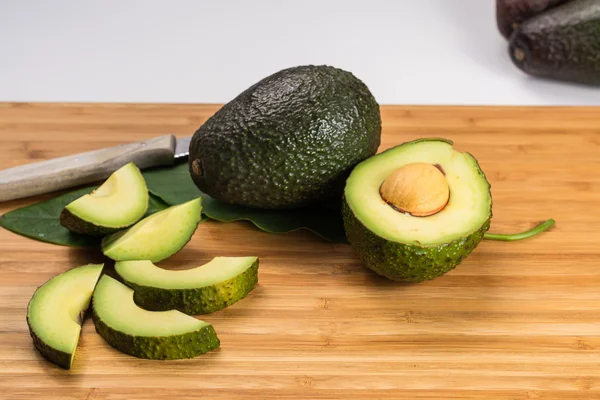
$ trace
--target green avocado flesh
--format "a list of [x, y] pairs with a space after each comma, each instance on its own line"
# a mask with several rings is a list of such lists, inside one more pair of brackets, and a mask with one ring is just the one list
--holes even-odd
[[67, 369], [71, 368], [81, 332], [81, 321], [88, 307], [95, 287], [103, 268], [103, 264], [89, 264], [72, 269], [53, 278], [37, 289], [28, 305], [27, 316], [28, 327], [35, 346], [44, 357], [61, 367]]
[[108, 257], [116, 261], [145, 260], [156, 262], [166, 259], [181, 250], [189, 241], [197, 228], [201, 218], [201, 198], [197, 198], [184, 203], [173, 206], [145, 218], [126, 230], [120, 231], [107, 236], [102, 241], [102, 251]]
[[135, 293], [134, 297], [136, 304], [148, 310], [158, 311], [176, 309], [189, 315], [204, 314], [223, 309], [244, 298], [255, 286], [258, 280], [258, 271], [259, 261], [257, 257], [216, 257], [211, 261], [196, 268], [185, 270], [168, 270], [157, 267], [151, 261], [120, 261], [115, 264], [115, 270], [127, 284], [134, 289]]
[[149, 195], [143, 175], [132, 161], [116, 171], [99, 187], [91, 193], [83, 196], [73, 201], [64, 208], [60, 217], [61, 224], [71, 231], [87, 235], [102, 236], [129, 227], [141, 219], [147, 211], [149, 199]]
[[350, 72], [329, 66], [304, 65], [284, 69], [262, 79], [238, 95], [209, 118], [194, 134], [190, 144], [189, 167], [192, 178], [201, 191], [226, 203], [262, 209], [287, 209], [335, 203], [339, 205], [346, 178], [355, 165], [376, 153], [381, 140], [381, 121], [379, 105], [367, 86]]
[[95, 326], [98, 333], [113, 347], [122, 352], [139, 358], [156, 359], [173, 359], [192, 358], [220, 347], [220, 342], [212, 325], [175, 310], [165, 311], [151, 311], [145, 310], [136, 305], [134, 301], [134, 291], [120, 282], [104, 274], [98, 283], [92, 299], [92, 308]]
[[[450, 141], [432, 138], [416, 140], [392, 148], [364, 161], [355, 168], [348, 179], [344, 193], [343, 210], [344, 224], [348, 240], [367, 267], [393, 281], [418, 282], [435, 278], [453, 269], [475, 249], [488, 229], [492, 215], [492, 201], [489, 183], [474, 157], [470, 154], [455, 151]], [[450, 191], [450, 197], [446, 206], [438, 213], [425, 217], [418, 217], [398, 211], [383, 200], [379, 191], [386, 178], [395, 170], [405, 164], [423, 162], [438, 166], [444, 172]]]

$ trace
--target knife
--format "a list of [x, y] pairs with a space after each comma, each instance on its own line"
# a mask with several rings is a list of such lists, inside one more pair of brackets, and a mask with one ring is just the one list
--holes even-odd
[[122, 166], [130, 162], [134, 162], [138, 168], [143, 169], [151, 167], [173, 165], [177, 159], [188, 157], [191, 137], [177, 138], [173, 135], [165, 135], [144, 141], [124, 144], [116, 146], [19, 166], [0, 171], [0, 201], [12, 200], [45, 193], [89, 183], [105, 179]]

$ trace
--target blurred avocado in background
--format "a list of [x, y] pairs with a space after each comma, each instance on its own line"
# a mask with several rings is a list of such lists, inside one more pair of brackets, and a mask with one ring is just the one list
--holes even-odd
[[499, 31], [509, 41], [508, 52], [514, 65], [526, 74], [542, 78], [588, 85], [600, 85], [600, 0], [497, 0], [496, 9], [496, 18]]

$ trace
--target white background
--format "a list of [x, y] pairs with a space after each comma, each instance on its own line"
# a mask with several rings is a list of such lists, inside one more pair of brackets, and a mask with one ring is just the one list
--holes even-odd
[[600, 105], [600, 89], [540, 80], [526, 76], [513, 66], [507, 54], [507, 45], [495, 26], [495, 0], [210, 0], [110, 0], [100, 1], [0, 0], [0, 101], [48, 101], [224, 103], [263, 77], [286, 67], [303, 64], [330, 64], [353, 72], [369, 86], [381, 104]]

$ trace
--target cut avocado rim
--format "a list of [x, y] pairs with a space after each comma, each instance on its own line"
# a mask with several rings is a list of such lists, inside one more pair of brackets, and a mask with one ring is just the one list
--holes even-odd
[[[362, 162], [355, 167], [347, 180], [344, 192], [344, 199], [357, 220], [374, 234], [389, 241], [424, 247], [434, 247], [458, 240], [477, 231], [491, 218], [492, 211], [491, 187], [476, 158], [470, 152], [459, 152], [455, 150], [453, 141], [446, 139], [433, 137], [413, 140], [390, 148]], [[440, 165], [448, 179], [450, 190], [450, 199], [444, 209], [437, 214], [426, 217], [416, 217], [398, 212], [381, 198], [379, 190], [385, 179], [393, 170], [411, 162], [427, 162]]]

